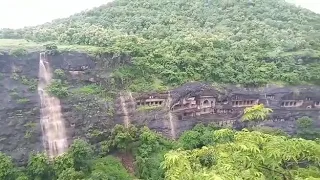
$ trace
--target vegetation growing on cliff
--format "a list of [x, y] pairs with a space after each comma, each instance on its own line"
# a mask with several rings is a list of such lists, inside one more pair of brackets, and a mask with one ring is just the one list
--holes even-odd
[[302, 137], [302, 138], [312, 140], [318, 138], [319, 141], [320, 139], [320, 128], [317, 128], [317, 125], [316, 125], [314, 120], [308, 117], [302, 117], [297, 120], [297, 136]]

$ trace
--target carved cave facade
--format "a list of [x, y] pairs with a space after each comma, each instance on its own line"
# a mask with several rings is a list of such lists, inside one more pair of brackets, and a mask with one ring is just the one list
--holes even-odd
[[320, 88], [316, 87], [268, 87], [256, 89], [249, 89], [230, 86], [216, 88], [209, 85], [198, 83], [190, 83], [165, 93], [152, 93], [135, 96], [136, 108], [143, 106], [157, 106], [167, 108], [175, 116], [177, 120], [187, 120], [191, 118], [196, 119], [212, 119], [221, 125], [226, 124], [232, 124], [240, 119], [243, 114], [243, 110], [247, 107], [251, 107], [258, 104], [263, 104], [274, 111], [266, 121], [278, 122], [293, 121], [295, 114], [305, 114], [306, 116], [317, 113], [320, 113]]

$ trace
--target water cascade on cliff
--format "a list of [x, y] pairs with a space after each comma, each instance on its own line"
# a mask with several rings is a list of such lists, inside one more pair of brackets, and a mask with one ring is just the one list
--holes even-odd
[[121, 106], [124, 116], [124, 124], [126, 128], [128, 128], [130, 124], [130, 118], [129, 120], [128, 110], [126, 106], [126, 101], [123, 94], [121, 92], [120, 95], [120, 102]]
[[40, 97], [41, 105], [41, 118], [40, 122], [42, 130], [44, 147], [46, 149], [47, 153], [50, 157], [55, 157], [60, 155], [65, 152], [68, 148], [68, 144], [67, 139], [64, 119], [62, 117], [61, 108], [59, 99], [50, 95], [49, 94], [46, 89], [50, 83], [52, 79], [52, 74], [49, 62], [47, 60], [45, 53], [40, 53], [39, 70], [39, 74], [38, 93]]
[[171, 136], [174, 140], [176, 138], [176, 134], [175, 129], [174, 119], [170, 108], [172, 101], [171, 95], [169, 90], [168, 97], [168, 102], [167, 100], [168, 106], [167, 104], [168, 109], [168, 113], [170, 126], [171, 132]]

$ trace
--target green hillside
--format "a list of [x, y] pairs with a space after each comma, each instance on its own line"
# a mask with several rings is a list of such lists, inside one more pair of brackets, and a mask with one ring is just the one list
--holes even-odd
[[56, 41], [61, 44], [101, 46], [106, 47], [105, 51], [129, 53], [133, 58], [134, 66], [120, 68], [114, 72], [115, 81], [125, 83], [132, 91], [153, 90], [170, 85], [177, 85], [190, 81], [201, 81], [253, 85], [262, 85], [266, 83], [278, 81], [292, 84], [311, 83], [320, 83], [320, 15], [304, 9], [298, 8], [282, 0], [160, 0], [116, 0], [115, 2], [84, 12], [74, 15], [66, 19], [60, 19], [40, 26], [14, 30], [5, 29], [0, 32], [0, 38], [7, 39], [27, 39], [38, 42]]

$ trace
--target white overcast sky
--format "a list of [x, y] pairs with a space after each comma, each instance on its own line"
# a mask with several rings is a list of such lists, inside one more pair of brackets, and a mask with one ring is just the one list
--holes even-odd
[[[75, 13], [101, 5], [111, 1], [112, 0], [53, 0], [55, 1], [49, 0], [0, 0], [0, 28], [20, 28], [26, 26], [31, 26], [41, 24], [52, 20], [58, 18], [62, 18], [67, 17]], [[320, 0], [288, 0], [304, 7], [312, 10], [320, 14]]]
[[73, 14], [78, 12], [105, 4], [112, 0], [49, 0], [0, 0], [0, 28], [8, 27], [9, 28], [20, 28], [25, 26], [29, 26], [38, 25], [43, 23], [48, 22], [54, 19], [67, 17]]
[[292, 1], [296, 4], [308, 9], [309, 9], [315, 12], [320, 14], [320, 0], [290, 0]]

